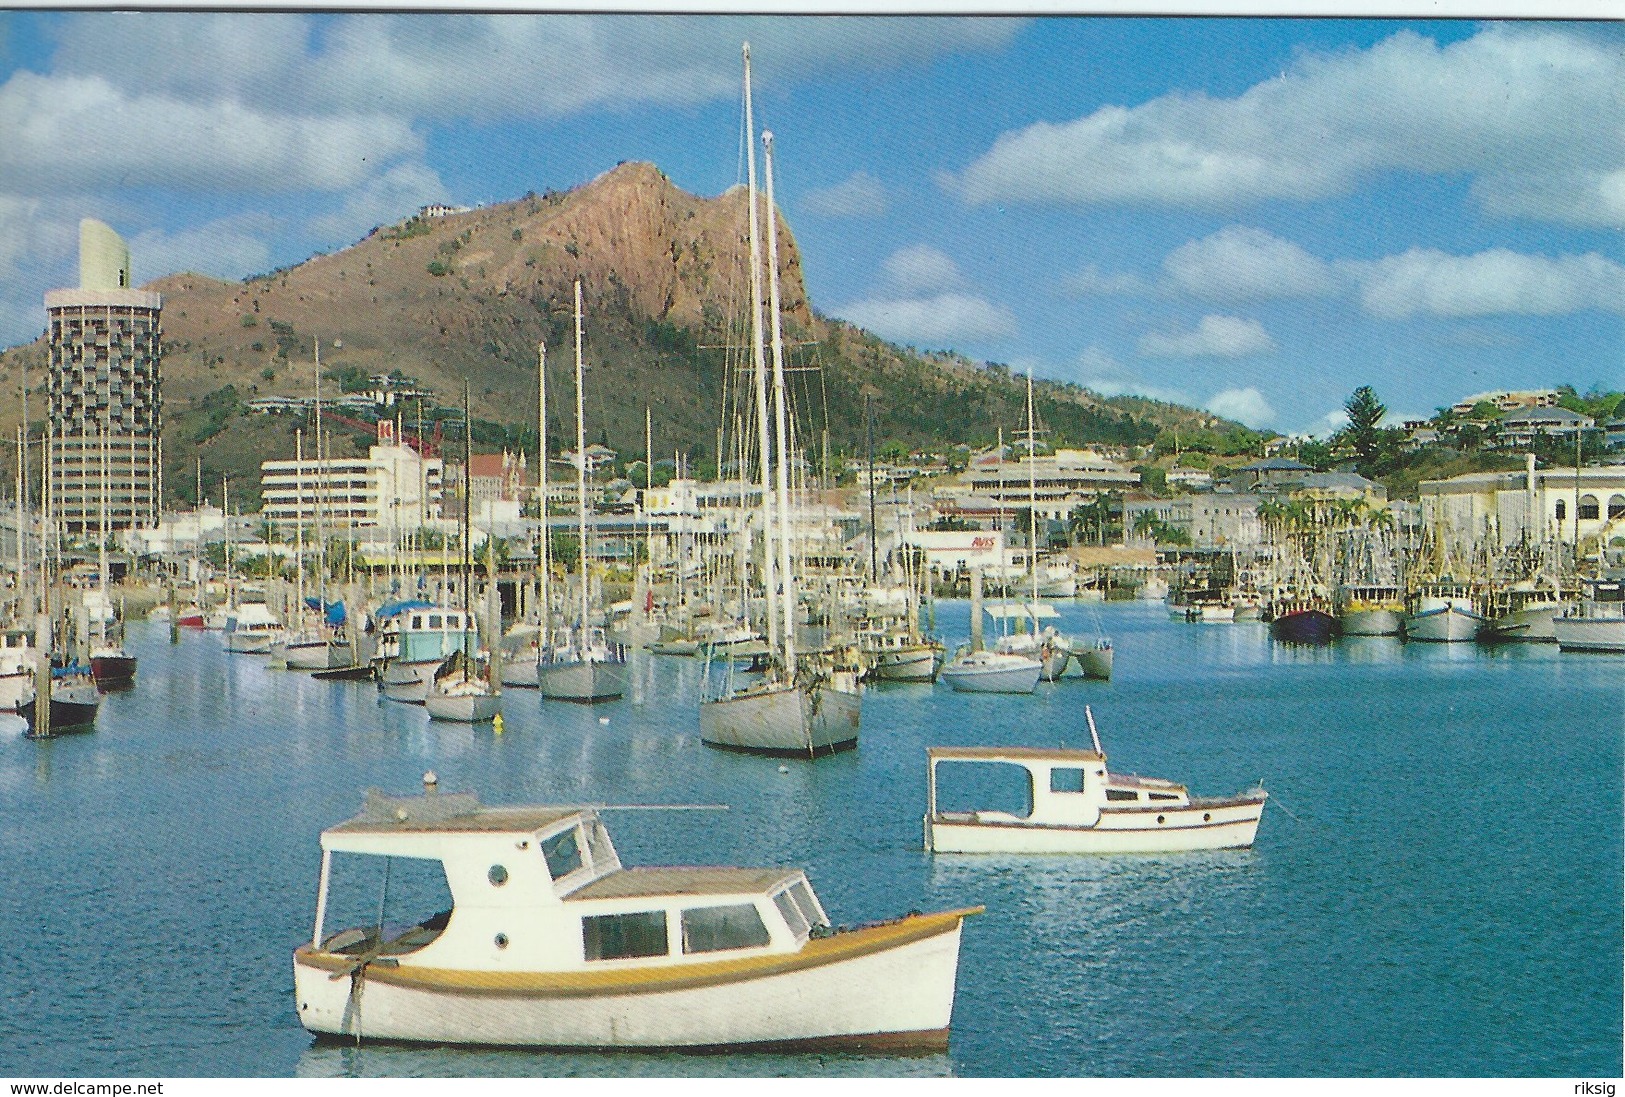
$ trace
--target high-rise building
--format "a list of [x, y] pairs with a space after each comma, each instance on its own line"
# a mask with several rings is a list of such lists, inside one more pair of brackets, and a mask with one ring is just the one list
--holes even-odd
[[133, 288], [128, 247], [111, 227], [87, 218], [80, 223], [80, 286], [45, 293], [48, 317], [51, 462], [53, 512], [71, 535], [101, 530], [105, 505], [107, 530], [157, 522], [158, 440], [160, 425], [161, 295]]

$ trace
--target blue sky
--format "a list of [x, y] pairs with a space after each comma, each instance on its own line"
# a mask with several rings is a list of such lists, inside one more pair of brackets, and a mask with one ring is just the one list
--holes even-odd
[[1473, 391], [1555, 385], [1625, 388], [1625, 26], [1604, 23], [1098, 18], [1035, 19], [19, 13], [0, 13], [0, 346], [32, 339], [43, 327], [42, 293], [74, 282], [78, 218], [103, 218], [131, 242], [138, 282], [186, 268], [233, 279], [339, 248], [433, 200], [472, 204], [577, 185], [624, 160], [652, 160], [686, 190], [713, 196], [740, 179], [739, 42], [752, 41], [758, 126], [776, 131], [777, 196], [799, 243], [814, 306], [921, 349], [949, 349], [1112, 393], [1135, 392], [1177, 400], [1283, 432], [1326, 431], [1352, 388], [1370, 383], [1397, 416], [1424, 415]]

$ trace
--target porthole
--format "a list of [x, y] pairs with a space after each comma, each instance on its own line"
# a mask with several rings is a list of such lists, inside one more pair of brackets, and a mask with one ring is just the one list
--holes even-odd
[[1156, 820], [1159, 825], [1165, 823], [1165, 816], [1159, 815]]
[[509, 939], [507, 935], [502, 933], [498, 933], [493, 940], [498, 949], [505, 949], [509, 943]]
[[1211, 813], [1205, 812], [1203, 816], [1203, 821], [1206, 822], [1211, 821]]
[[504, 865], [497, 864], [490, 867], [488, 871], [488, 879], [492, 886], [499, 887], [505, 884], [510, 876]]

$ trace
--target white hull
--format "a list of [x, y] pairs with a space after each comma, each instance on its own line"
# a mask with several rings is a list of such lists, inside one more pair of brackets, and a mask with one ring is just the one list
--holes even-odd
[[1038, 596], [1048, 598], [1073, 598], [1077, 596], [1078, 590], [1076, 577], [1067, 577], [1067, 578], [1042, 582], [1039, 587]]
[[1543, 603], [1498, 616], [1485, 627], [1489, 638], [1502, 641], [1554, 642], [1558, 639], [1554, 621], [1570, 607], [1571, 603]]
[[536, 688], [540, 687], [541, 667], [537, 652], [532, 651], [521, 653], [504, 662], [500, 671], [500, 680], [502, 685], [507, 687]]
[[700, 707], [701, 740], [711, 745], [745, 751], [799, 755], [829, 753], [857, 745], [861, 716], [861, 696], [821, 686], [810, 694], [798, 688], [781, 686], [702, 703]]
[[394, 985], [385, 971], [366, 979], [360, 995], [352, 996], [351, 980], [296, 961], [294, 971], [300, 1021], [311, 1032], [338, 1036], [441, 1043], [570, 1048], [704, 1048], [806, 1043], [863, 1044], [862, 1038], [884, 1033], [872, 1043], [880, 1047], [911, 1035], [917, 1043], [945, 1044], [950, 1021], [961, 929], [957, 922], [951, 930], [872, 953], [765, 975], [728, 977], [726, 961], [691, 966], [721, 970], [704, 985], [629, 993], [527, 993], [478, 988], [480, 972], [470, 972], [457, 991]]
[[284, 646], [283, 653], [288, 668], [302, 670], [317, 670], [334, 669], [349, 665], [349, 652], [347, 646], [341, 646], [328, 641], [289, 643]]
[[451, 722], [474, 723], [491, 721], [500, 711], [500, 696], [489, 694], [470, 694], [446, 695], [431, 690], [425, 698], [424, 703], [431, 719]]
[[1430, 642], [1465, 642], [1474, 640], [1484, 619], [1473, 612], [1451, 603], [1438, 608], [1427, 608], [1407, 615], [1404, 620], [1405, 636], [1411, 640]]
[[1559, 617], [1553, 623], [1556, 641], [1562, 651], [1584, 651], [1625, 652], [1625, 617]]
[[924, 647], [919, 649], [882, 652], [878, 655], [873, 674], [878, 679], [888, 681], [934, 681], [940, 668], [939, 654], [935, 648]]
[[269, 654], [277, 638], [277, 634], [252, 632], [237, 632], [226, 634], [225, 647], [228, 652], [242, 654]]
[[1161, 853], [1250, 847], [1254, 841], [1265, 801], [1249, 799], [1193, 802], [1189, 807], [1105, 809], [1094, 826], [1036, 825], [1013, 820], [988, 820], [988, 812], [940, 813], [928, 822], [932, 850], [942, 853]]
[[1018, 664], [987, 666], [970, 666], [951, 664], [940, 671], [940, 676], [957, 692], [1032, 693], [1043, 671], [1043, 664], [1035, 659]]
[[391, 659], [383, 668], [380, 674], [380, 681], [384, 695], [387, 699], [404, 703], [421, 704], [425, 702], [433, 675], [442, 661], [411, 663], [402, 663]]
[[21, 704], [33, 697], [35, 692], [35, 674], [30, 670], [24, 670], [20, 672], [0, 675], [0, 712], [15, 712]]
[[1235, 619], [1235, 607], [1230, 605], [1203, 605], [1200, 610], [1200, 620], [1209, 623], [1232, 623]]
[[1404, 624], [1402, 612], [1386, 608], [1375, 608], [1344, 611], [1337, 615], [1342, 634], [1346, 636], [1378, 636], [1397, 635], [1402, 631]]
[[539, 687], [544, 698], [589, 703], [615, 699], [624, 695], [626, 687], [626, 672], [623, 664], [592, 661], [541, 665], [539, 679]]
[[1072, 654], [1083, 676], [1090, 679], [1107, 680], [1111, 678], [1113, 666], [1113, 648], [1082, 647], [1073, 649]]

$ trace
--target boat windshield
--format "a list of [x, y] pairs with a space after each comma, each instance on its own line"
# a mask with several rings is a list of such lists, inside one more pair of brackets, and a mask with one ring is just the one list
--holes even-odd
[[325, 950], [358, 954], [377, 950], [379, 955], [400, 955], [420, 949], [438, 937], [450, 919], [453, 902], [443, 863], [439, 859], [379, 856], [375, 854], [334, 853], [329, 870], [325, 924], [339, 928], [321, 942]]

